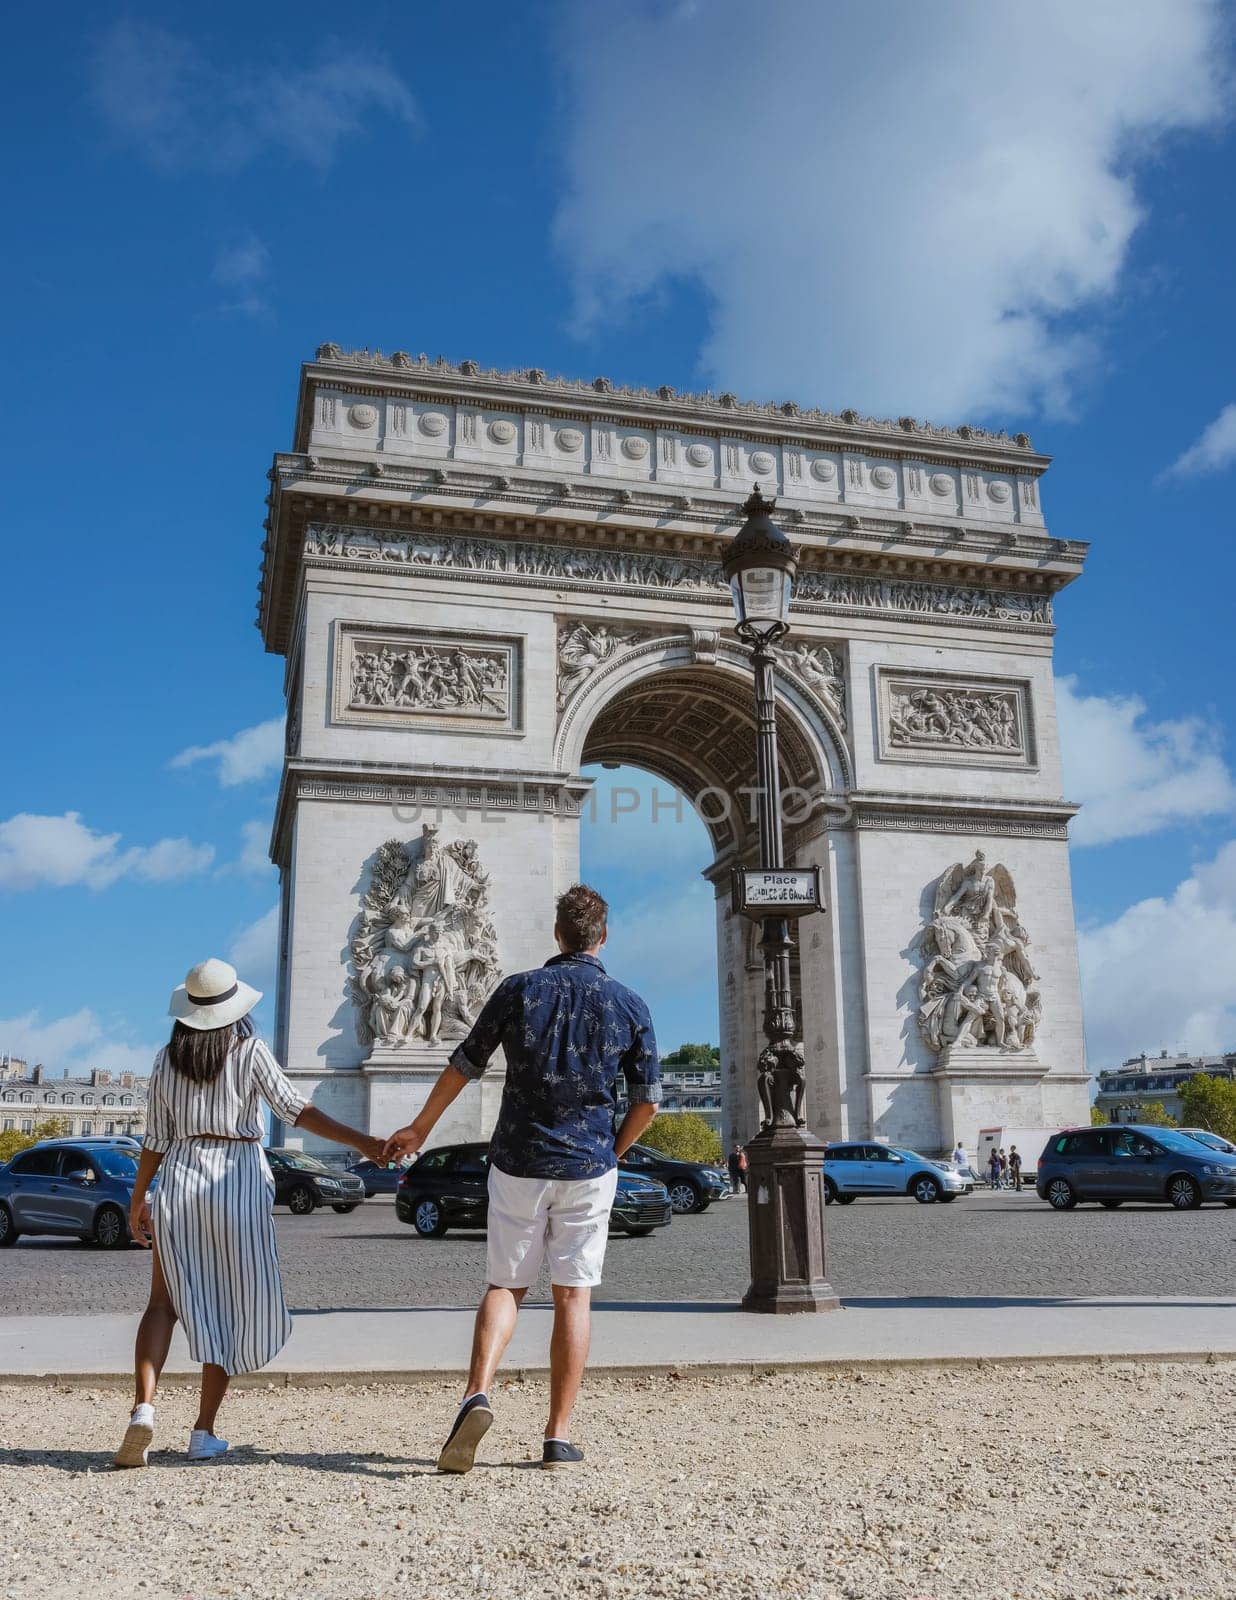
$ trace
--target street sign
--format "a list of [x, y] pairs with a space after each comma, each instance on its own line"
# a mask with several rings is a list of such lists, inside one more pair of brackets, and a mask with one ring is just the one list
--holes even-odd
[[822, 910], [823, 906], [820, 882], [820, 867], [792, 868], [772, 870], [754, 870], [734, 869], [732, 873], [732, 904], [734, 911], [753, 918], [774, 917], [796, 917]]

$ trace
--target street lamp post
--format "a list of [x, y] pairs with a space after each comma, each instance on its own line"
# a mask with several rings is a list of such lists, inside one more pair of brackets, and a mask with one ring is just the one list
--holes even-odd
[[[790, 917], [818, 909], [818, 874], [785, 873], [776, 720], [774, 643], [789, 631], [789, 605], [798, 564], [789, 540], [769, 517], [775, 502], [764, 500], [757, 486], [744, 506], [746, 521], [721, 562], [733, 596], [737, 635], [750, 646], [755, 692], [760, 872], [751, 876], [760, 880], [750, 896], [736, 883], [735, 898], [749, 914], [768, 907], [761, 919], [765, 986], [763, 1027], [767, 1042], [757, 1063], [762, 1130], [746, 1146], [748, 1161], [749, 1228], [751, 1283], [741, 1304], [748, 1311], [780, 1313], [837, 1309], [839, 1301], [825, 1274], [824, 1144], [805, 1128], [805, 1050], [798, 1039], [790, 970]], [[795, 879], [811, 878], [813, 903], [807, 904]], [[798, 892], [801, 903], [785, 905]]]

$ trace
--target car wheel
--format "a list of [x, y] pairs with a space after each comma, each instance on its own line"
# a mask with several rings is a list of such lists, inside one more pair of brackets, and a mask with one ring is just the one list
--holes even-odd
[[290, 1211], [294, 1214], [300, 1216], [307, 1215], [313, 1212], [319, 1203], [312, 1189], [303, 1184], [297, 1186], [290, 1192], [287, 1202]]
[[129, 1239], [126, 1221], [119, 1209], [113, 1206], [106, 1205], [100, 1207], [95, 1217], [92, 1240], [95, 1245], [104, 1249], [115, 1249], [127, 1246]]
[[824, 1199], [826, 1205], [834, 1204], [838, 1197], [836, 1187], [830, 1179], [824, 1178]]
[[937, 1180], [926, 1174], [922, 1174], [914, 1180], [909, 1191], [919, 1204], [931, 1204], [939, 1200], [941, 1193], [941, 1187]]
[[417, 1201], [413, 1209], [413, 1225], [420, 1236], [427, 1238], [437, 1238], [442, 1236], [448, 1231], [441, 1207], [437, 1201], [425, 1196]]
[[1077, 1197], [1070, 1183], [1061, 1177], [1051, 1181], [1047, 1186], [1047, 1198], [1049, 1203], [1054, 1209], [1061, 1210], [1074, 1209], [1078, 1203]]
[[346, 1214], [355, 1210], [360, 1202], [354, 1202], [350, 1203], [332, 1203], [332, 1211], [341, 1214]]
[[0, 1247], [8, 1247], [14, 1244], [20, 1236], [9, 1208], [5, 1204], [0, 1204]]
[[1201, 1188], [1194, 1179], [1186, 1174], [1178, 1174], [1169, 1179], [1167, 1187], [1167, 1197], [1170, 1204], [1177, 1209], [1196, 1209], [1201, 1206], [1203, 1198]]
[[1102, 1200], [1101, 1205], [1107, 1209], [1117, 1209], [1124, 1203], [1120, 1200], [1114, 1199]]
[[684, 1180], [669, 1185], [669, 1196], [673, 1212], [677, 1215], [688, 1215], [705, 1208], [701, 1195], [694, 1185]]
[[844, 1194], [838, 1193], [837, 1197], [837, 1203], [843, 1206], [853, 1204], [858, 1197], [853, 1194]]

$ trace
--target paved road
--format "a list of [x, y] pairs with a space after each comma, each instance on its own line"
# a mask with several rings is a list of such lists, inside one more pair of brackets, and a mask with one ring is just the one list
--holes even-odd
[[[1210, 1207], [1187, 1213], [1130, 1205], [1114, 1213], [1088, 1207], [1057, 1215], [1033, 1196], [979, 1193], [942, 1208], [893, 1198], [828, 1209], [830, 1270], [835, 1287], [847, 1298], [943, 1298], [954, 1302], [1104, 1296], [1230, 1295], [1236, 1290], [1236, 1210]], [[396, 1220], [391, 1200], [378, 1199], [343, 1217], [325, 1209], [306, 1219], [278, 1211], [278, 1232], [288, 1298], [293, 1308], [322, 1309], [463, 1305], [474, 1301], [484, 1270], [484, 1236], [465, 1233], [425, 1242]], [[732, 1300], [747, 1286], [746, 1201], [736, 1198], [643, 1239], [612, 1238], [601, 1299], [606, 1302]], [[138, 1310], [144, 1302], [149, 1270], [143, 1251], [101, 1252], [69, 1240], [25, 1239], [0, 1255], [0, 1315]]]

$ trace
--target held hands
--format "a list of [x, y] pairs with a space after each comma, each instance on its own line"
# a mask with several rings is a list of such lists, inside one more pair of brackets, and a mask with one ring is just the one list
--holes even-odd
[[415, 1122], [398, 1130], [387, 1139], [383, 1148], [382, 1161], [387, 1162], [396, 1161], [403, 1157], [419, 1152], [426, 1136]]
[[135, 1195], [131, 1203], [129, 1218], [129, 1228], [134, 1241], [144, 1248], [151, 1248], [153, 1236], [150, 1206], [144, 1197], [140, 1199]]
[[384, 1153], [385, 1143], [382, 1138], [375, 1136], [365, 1136], [356, 1141], [362, 1156], [381, 1166], [385, 1165], [387, 1159]]

